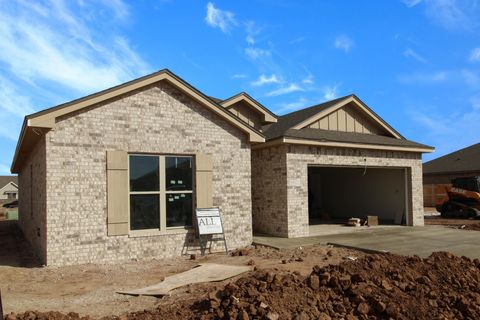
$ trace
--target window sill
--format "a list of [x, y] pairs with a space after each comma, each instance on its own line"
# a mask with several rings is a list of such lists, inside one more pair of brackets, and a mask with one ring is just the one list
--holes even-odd
[[133, 238], [136, 237], [147, 237], [156, 236], [177, 235], [186, 234], [193, 231], [195, 229], [192, 227], [173, 227], [162, 231], [157, 229], [143, 230], [138, 230], [130, 231], [128, 236]]

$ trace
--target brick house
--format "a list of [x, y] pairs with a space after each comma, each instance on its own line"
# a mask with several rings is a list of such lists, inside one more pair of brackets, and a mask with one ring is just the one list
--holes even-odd
[[[115, 262], [130, 259], [160, 258], [178, 255], [197, 245], [193, 217], [195, 207], [219, 206], [221, 210], [229, 249], [251, 244], [253, 231], [287, 237], [308, 236], [309, 224], [340, 221], [352, 211], [341, 199], [343, 189], [357, 188], [359, 195], [351, 196], [358, 202], [355, 214], [378, 213], [385, 223], [423, 225], [421, 152], [431, 152], [433, 148], [406, 140], [355, 96], [351, 95], [283, 116], [277, 116], [247, 94], [242, 93], [225, 100], [208, 97], [169, 71], [163, 70], [98, 93], [27, 116], [24, 122], [12, 166], [12, 172], [18, 173], [20, 184], [19, 225], [45, 264], [56, 265]], [[344, 179], [342, 183], [335, 182], [334, 176]]]

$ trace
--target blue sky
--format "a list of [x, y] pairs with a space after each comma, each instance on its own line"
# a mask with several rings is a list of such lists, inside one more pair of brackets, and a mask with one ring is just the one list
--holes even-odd
[[480, 141], [480, 1], [431, 0], [379, 1], [290, 1], [272, 0], [250, 1], [172, 1], [70, 0], [18, 1], [0, 0], [0, 174], [8, 174], [23, 117], [27, 114], [95, 92], [163, 68], [168, 68], [208, 95], [225, 98], [244, 90], [276, 113], [283, 114], [353, 92], [407, 138], [436, 147], [437, 151], [423, 159], [430, 159]]

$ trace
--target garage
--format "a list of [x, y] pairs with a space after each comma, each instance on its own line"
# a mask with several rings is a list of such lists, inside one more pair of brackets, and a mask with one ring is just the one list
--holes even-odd
[[407, 175], [407, 168], [381, 168], [328, 166], [308, 165], [308, 208], [310, 225], [327, 224], [344, 224], [350, 217], [363, 218], [369, 215], [378, 216], [379, 224], [384, 225], [407, 225], [407, 217]]

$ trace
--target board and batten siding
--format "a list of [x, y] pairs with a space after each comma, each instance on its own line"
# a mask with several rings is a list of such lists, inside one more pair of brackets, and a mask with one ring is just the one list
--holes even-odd
[[236, 103], [228, 108], [228, 110], [248, 124], [253, 127], [257, 129], [260, 129], [262, 124], [262, 115], [252, 109], [253, 108], [246, 103], [242, 101]]
[[306, 126], [310, 128], [338, 131], [362, 133], [366, 134], [385, 135], [385, 131], [376, 124], [360, 111], [350, 107], [349, 105], [346, 105], [318, 120]]

